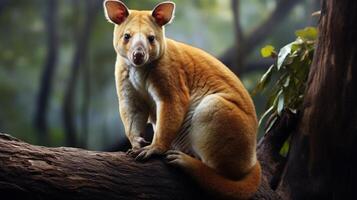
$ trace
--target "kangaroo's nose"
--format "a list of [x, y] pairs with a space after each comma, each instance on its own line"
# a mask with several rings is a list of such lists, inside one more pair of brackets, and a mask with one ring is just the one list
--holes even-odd
[[144, 60], [145, 54], [144, 50], [141, 48], [136, 49], [133, 53], [133, 60], [134, 64], [139, 65], [143, 64]]

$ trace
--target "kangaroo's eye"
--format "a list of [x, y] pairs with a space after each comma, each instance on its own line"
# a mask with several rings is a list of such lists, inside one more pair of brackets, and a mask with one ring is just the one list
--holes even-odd
[[125, 33], [124, 36], [124, 40], [127, 41], [131, 38], [131, 35], [127, 33]]
[[149, 38], [148, 39], [150, 43], [153, 43], [155, 39], [155, 36], [151, 35], [147, 37]]

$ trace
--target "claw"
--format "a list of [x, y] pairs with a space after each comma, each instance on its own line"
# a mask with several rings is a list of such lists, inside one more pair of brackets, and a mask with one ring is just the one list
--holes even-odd
[[148, 152], [144, 151], [140, 152], [135, 158], [136, 161], [143, 161], [147, 159], [148, 157]]
[[126, 155], [132, 155], [134, 151], [132, 150], [134, 149], [129, 149], [126, 151]]
[[137, 157], [136, 155], [135, 160], [139, 161], [143, 161], [147, 160], [151, 157], [155, 155], [160, 155], [164, 154], [165, 150], [162, 149], [158, 147], [154, 146], [146, 146], [146, 147], [139, 149], [136, 153]]
[[143, 148], [131, 148], [133, 149], [129, 149], [126, 153], [128, 155], [134, 158], [138, 156], [137, 155], [141, 153], [143, 150]]

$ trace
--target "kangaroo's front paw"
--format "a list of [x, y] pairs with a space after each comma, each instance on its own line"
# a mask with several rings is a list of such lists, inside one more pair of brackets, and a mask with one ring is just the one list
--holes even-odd
[[150, 144], [150, 142], [145, 140], [144, 138], [140, 137], [135, 137], [132, 142], [131, 144], [132, 148], [127, 151], [127, 155], [131, 155], [131, 156], [135, 157], [137, 156], [136, 152], [137, 152], [142, 148]]
[[144, 161], [155, 155], [163, 155], [167, 150], [167, 148], [155, 145], [150, 145], [145, 147], [144, 147], [135, 152], [136, 156], [135, 160], [136, 159], [138, 161]]

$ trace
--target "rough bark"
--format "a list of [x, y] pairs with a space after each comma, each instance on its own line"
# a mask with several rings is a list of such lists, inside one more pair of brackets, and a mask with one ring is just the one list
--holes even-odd
[[[184, 174], [177, 169], [167, 166], [160, 158], [152, 159], [144, 163], [137, 162], [132, 158], [121, 152], [98, 152], [66, 147], [50, 148], [30, 145], [8, 135], [0, 134], [0, 193], [3, 195], [8, 195], [15, 198], [38, 199], [131, 199], [139, 200], [140, 199], [166, 199], [170, 200], [181, 199], [197, 199], [201, 198], [212, 199], [191, 180], [188, 175]], [[263, 182], [256, 195], [253, 199], [277, 199], [279, 198], [270, 188], [267, 178], [263, 178]], [[263, 167], [269, 163], [263, 163]]]
[[280, 184], [276, 192], [286, 199], [357, 199], [357, 195], [355, 191], [357, 175], [356, 171], [357, 163], [355, 143], [357, 142], [357, 108], [354, 104], [357, 100], [357, 29], [356, 25], [357, 17], [357, 2], [353, 0], [340, 1], [336, 0], [327, 0], [323, 2], [319, 30], [319, 37], [313, 63], [310, 71], [307, 89], [304, 102], [305, 108], [300, 122], [297, 131], [292, 134], [288, 159], [284, 169]]
[[[357, 163], [355, 143], [357, 142], [357, 108], [355, 104], [357, 100], [357, 29], [356, 25], [357, 19], [357, 2], [353, 0], [340, 1], [336, 0], [326, 0], [323, 5], [322, 14], [319, 28], [320, 34], [312, 67], [309, 76], [308, 88], [305, 99], [306, 106], [301, 127], [302, 133], [307, 134], [310, 140], [308, 144], [309, 151], [307, 152], [309, 156], [308, 162], [309, 176], [305, 176], [311, 180], [313, 198], [357, 199], [357, 195], [355, 191], [357, 174], [355, 170], [357, 167]], [[291, 169], [287, 175], [294, 174], [297, 170]], [[293, 190], [297, 187], [289, 186]], [[287, 178], [289, 184], [291, 179]]]
[[123, 153], [118, 152], [114, 153], [89, 151], [73, 148], [50, 148], [35, 146], [25, 143], [7, 135], [0, 134], [0, 194], [15, 197], [24, 197], [28, 199], [131, 199], [139, 200], [140, 199], [196, 199], [203, 196], [201, 191], [188, 179], [175, 169], [169, 167], [157, 158], [144, 163], [136, 162], [130, 157]]

